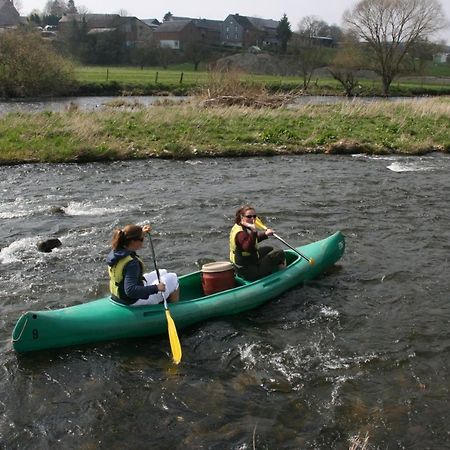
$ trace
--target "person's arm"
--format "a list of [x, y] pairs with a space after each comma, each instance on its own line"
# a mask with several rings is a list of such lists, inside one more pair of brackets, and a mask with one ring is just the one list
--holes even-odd
[[269, 238], [267, 237], [269, 236], [266, 231], [257, 230], [257, 241], [260, 242]]
[[153, 285], [145, 286], [139, 284], [140, 264], [137, 260], [132, 260], [125, 266], [124, 271], [125, 272], [124, 279], [124, 289], [126, 296], [132, 299], [144, 299], [153, 294], [157, 293], [159, 290], [157, 285]]
[[257, 233], [255, 232], [254, 232], [241, 231], [236, 234], [236, 245], [243, 251], [249, 252], [255, 248], [255, 245], [257, 237]]

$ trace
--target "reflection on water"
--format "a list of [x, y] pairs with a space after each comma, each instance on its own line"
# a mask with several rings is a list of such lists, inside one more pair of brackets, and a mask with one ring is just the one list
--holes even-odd
[[46, 111], [59, 112], [77, 109], [84, 111], [92, 111], [105, 109], [109, 107], [118, 107], [132, 109], [154, 105], [155, 103], [168, 101], [171, 102], [183, 102], [188, 97], [178, 96], [134, 96], [130, 97], [106, 96], [92, 96], [90, 97], [72, 97], [32, 100], [24, 100], [6, 101], [0, 102], [0, 114], [4, 114], [10, 112], [39, 112]]
[[[450, 448], [448, 400], [450, 303], [448, 201], [450, 193], [450, 156], [434, 154], [424, 157], [310, 156], [172, 161], [155, 160], [96, 164], [26, 165], [0, 168], [0, 292], [0, 373], [0, 441], [5, 448], [66, 448], [118, 448], [123, 448], [300, 449], [346, 449], [351, 439], [368, 434], [371, 448]], [[287, 293], [256, 310], [240, 315], [206, 322], [179, 332], [184, 361], [173, 370], [167, 336], [123, 341], [19, 356], [11, 350], [10, 333], [21, 312], [70, 305], [102, 295], [108, 289], [104, 262], [113, 228], [128, 222], [153, 223], [159, 265], [183, 273], [196, 270], [198, 259], [226, 259], [228, 234], [236, 207], [249, 201], [266, 221], [290, 244], [308, 243], [341, 229], [347, 238], [346, 255], [329, 273]], [[47, 254], [35, 250], [39, 238], [58, 237], [63, 245]], [[142, 249], [141, 256], [151, 265], [149, 248]]]

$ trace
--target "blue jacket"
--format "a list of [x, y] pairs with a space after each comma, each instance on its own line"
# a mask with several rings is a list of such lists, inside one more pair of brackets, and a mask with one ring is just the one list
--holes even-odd
[[[124, 270], [122, 285], [118, 290], [124, 294], [124, 299], [121, 295], [121, 300], [126, 304], [131, 304], [140, 299], [144, 299], [153, 294], [157, 293], [158, 289], [156, 285], [144, 286], [143, 281], [143, 274], [141, 269], [141, 265], [137, 259], [133, 259], [125, 265]], [[107, 264], [111, 267], [115, 265], [120, 260], [125, 257], [130, 256], [134, 257], [137, 253], [121, 248], [122, 249], [112, 250], [107, 257]]]

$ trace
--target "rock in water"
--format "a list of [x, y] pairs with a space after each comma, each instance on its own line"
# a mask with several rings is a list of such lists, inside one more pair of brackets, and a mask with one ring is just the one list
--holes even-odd
[[37, 247], [39, 251], [48, 253], [52, 251], [52, 249], [56, 248], [61, 246], [62, 244], [60, 240], [56, 238], [53, 238], [42, 241], [37, 242]]

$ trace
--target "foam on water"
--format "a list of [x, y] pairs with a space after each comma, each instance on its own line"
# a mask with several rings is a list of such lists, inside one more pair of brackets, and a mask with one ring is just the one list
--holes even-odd
[[394, 162], [386, 167], [393, 172], [412, 172], [431, 171], [435, 169], [433, 165], [425, 163], [419, 160], [420, 161], [406, 161], [408, 162], [400, 161]]
[[4, 264], [8, 264], [16, 262], [20, 262], [30, 257], [32, 253], [36, 253], [36, 246], [38, 239], [35, 237], [28, 237], [13, 242], [7, 247], [0, 249], [0, 263]]
[[354, 155], [350, 155], [354, 158], [366, 159], [371, 160], [380, 160], [393, 161], [398, 160], [399, 157], [395, 156], [387, 156], [383, 155], [379, 156], [377, 155], [357, 154], [352, 154]]
[[402, 156], [383, 155], [379, 156], [377, 155], [355, 154], [351, 157], [362, 159], [377, 161], [387, 161], [392, 162], [386, 168], [394, 172], [418, 172], [435, 170], [439, 168], [438, 164], [434, 157], [430, 156], [418, 158], [414, 156], [414, 158]]
[[328, 306], [322, 306], [321, 310], [320, 311], [321, 316], [325, 317], [338, 318], [339, 316], [339, 311], [332, 308]]
[[0, 219], [12, 219], [25, 217], [30, 216], [38, 212], [42, 212], [45, 208], [41, 203], [37, 204], [35, 202], [26, 200], [22, 197], [18, 197], [12, 202], [6, 202], [0, 204]]
[[122, 207], [114, 206], [107, 207], [101, 206], [103, 207], [98, 206], [92, 202], [88, 201], [84, 202], [79, 202], [71, 201], [67, 206], [62, 208], [65, 213], [70, 216], [99, 216], [118, 213], [126, 211], [126, 208]]

